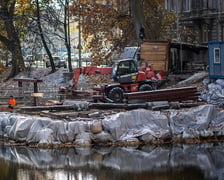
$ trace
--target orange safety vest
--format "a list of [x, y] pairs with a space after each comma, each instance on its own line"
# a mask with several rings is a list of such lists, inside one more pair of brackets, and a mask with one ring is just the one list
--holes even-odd
[[8, 104], [12, 107], [14, 107], [16, 104], [16, 100], [14, 98], [10, 98], [8, 102]]

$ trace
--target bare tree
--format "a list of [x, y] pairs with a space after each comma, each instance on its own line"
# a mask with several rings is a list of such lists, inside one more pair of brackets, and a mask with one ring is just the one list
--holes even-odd
[[67, 0], [65, 0], [64, 11], [64, 20], [63, 24], [64, 28], [65, 44], [67, 50], [68, 60], [69, 71], [72, 72], [71, 57], [71, 51], [70, 36], [70, 28], [69, 23], [70, 25], [69, 18], [69, 11], [68, 9], [69, 5], [69, 1]]
[[44, 47], [46, 51], [49, 58], [52, 70], [52, 72], [55, 72], [56, 70], [53, 58], [49, 48], [48, 47], [47, 43], [45, 39], [43, 30], [42, 29], [40, 15], [40, 5], [39, 0], [36, 0], [36, 5], [37, 11], [36, 9], [37, 15], [36, 13], [37, 17], [37, 23], [39, 31], [40, 36]]

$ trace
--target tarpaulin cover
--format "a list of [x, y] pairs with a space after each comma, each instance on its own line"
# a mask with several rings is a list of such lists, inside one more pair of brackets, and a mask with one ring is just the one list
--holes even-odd
[[[203, 132], [207, 132], [208, 135], [212, 133], [212, 129], [209, 128], [212, 121], [214, 124], [214, 119], [215, 119], [218, 113], [217, 109], [212, 105], [203, 105], [205, 106], [200, 106], [196, 108], [193, 108], [187, 111], [175, 111], [171, 112], [170, 119], [170, 123], [171, 131], [173, 136], [180, 134], [184, 135], [186, 138], [197, 137], [207, 135]], [[210, 130], [210, 132], [206, 131]]]
[[103, 127], [103, 128], [111, 134], [115, 141], [116, 140], [126, 140], [133, 137], [138, 137], [143, 135], [147, 133], [149, 133], [158, 138], [165, 137], [169, 136], [170, 134], [167, 116], [163, 114], [143, 109], [137, 109], [139, 110], [127, 111], [129, 112], [120, 113], [107, 117], [102, 121]]
[[[224, 111], [221, 111], [213, 105], [203, 105], [194, 108], [181, 110], [172, 110], [164, 112], [147, 110], [145, 109], [138, 109], [125, 112], [121, 112], [110, 116], [108, 116], [96, 123], [96, 118], [92, 121], [86, 121], [78, 119], [71, 121], [65, 121], [47, 118], [45, 117], [31, 116], [12, 113], [0, 112], [0, 135], [7, 137], [18, 142], [37, 143], [64, 143], [79, 142], [100, 143], [126, 141], [132, 143], [140, 140], [148, 143], [167, 138], [178, 138], [183, 139], [187, 138], [210, 137], [214, 135], [224, 135]], [[97, 130], [92, 127], [97, 125]], [[79, 136], [79, 140], [75, 140], [78, 138]]]
[[205, 84], [207, 86], [206, 90], [203, 91], [205, 92], [202, 92], [200, 98], [205, 101], [209, 103], [209, 104], [220, 105], [224, 105], [224, 81], [223, 79], [219, 79], [217, 80], [213, 83]]

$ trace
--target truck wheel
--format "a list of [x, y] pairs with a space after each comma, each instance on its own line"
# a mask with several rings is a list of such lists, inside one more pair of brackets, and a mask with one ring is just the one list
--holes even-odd
[[123, 95], [124, 91], [122, 88], [118, 87], [115, 87], [113, 88], [109, 91], [107, 97], [108, 95], [109, 100], [110, 99], [115, 103], [122, 103], [123, 99]]
[[139, 91], [149, 91], [153, 90], [152, 86], [148, 84], [144, 84], [139, 87]]

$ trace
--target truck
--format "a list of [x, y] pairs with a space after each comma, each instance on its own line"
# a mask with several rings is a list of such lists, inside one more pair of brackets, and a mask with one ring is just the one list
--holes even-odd
[[[132, 59], [122, 59], [114, 62], [113, 67], [99, 67], [95, 66], [79, 68], [75, 68], [73, 75], [73, 83], [70, 87], [70, 92], [74, 93], [78, 90], [77, 86], [79, 81], [80, 74], [91, 75], [97, 75], [99, 74], [104, 75], [108, 74], [111, 78], [111, 83], [106, 83], [100, 84], [92, 88], [95, 91], [99, 93], [93, 97], [94, 101], [98, 101], [98, 100], [106, 102], [117, 103], [122, 103], [124, 99], [124, 93], [134, 92], [141, 91], [150, 91], [156, 89], [161, 81], [166, 80], [162, 72], [155, 73], [153, 68], [151, 65], [145, 64], [146, 66], [138, 67], [136, 60]], [[59, 92], [66, 92], [65, 88], [61, 88]]]

